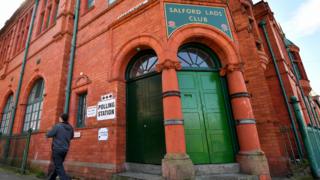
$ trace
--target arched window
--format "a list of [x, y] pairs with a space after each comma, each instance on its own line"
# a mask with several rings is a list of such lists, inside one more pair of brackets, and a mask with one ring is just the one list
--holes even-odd
[[44, 83], [43, 79], [38, 79], [40, 80], [37, 80], [31, 91], [29, 95], [27, 104], [26, 108], [26, 112], [24, 120], [24, 124], [23, 131], [25, 132], [29, 130], [30, 128], [33, 130], [38, 130], [40, 126], [40, 122], [43, 104], [44, 84]]
[[144, 54], [137, 57], [135, 62], [130, 70], [129, 74], [129, 78], [132, 79], [145, 75], [150, 73], [155, 72], [155, 69], [158, 59], [155, 53], [149, 52], [151, 53], [144, 53]]
[[186, 46], [182, 48], [181, 48], [178, 53], [178, 58], [181, 64], [183, 69], [216, 69], [217, 67], [214, 60], [212, 59], [212, 55], [211, 55], [205, 51], [201, 48], [199, 48], [196, 46]]
[[9, 124], [11, 117], [12, 113], [13, 101], [13, 94], [11, 94], [8, 98], [2, 113], [1, 123], [0, 130], [1, 133], [7, 135], [9, 134], [9, 128], [10, 124]]

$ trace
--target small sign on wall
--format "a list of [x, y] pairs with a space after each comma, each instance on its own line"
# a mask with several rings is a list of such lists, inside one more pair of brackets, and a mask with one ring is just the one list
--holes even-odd
[[107, 141], [108, 139], [108, 128], [100, 128], [98, 131], [98, 140], [101, 141]]
[[74, 132], [74, 138], [80, 138], [81, 136], [81, 132]]
[[97, 107], [95, 106], [91, 106], [87, 107], [87, 108], [86, 112], [88, 113], [86, 113], [88, 118], [92, 117], [96, 117], [97, 111]]

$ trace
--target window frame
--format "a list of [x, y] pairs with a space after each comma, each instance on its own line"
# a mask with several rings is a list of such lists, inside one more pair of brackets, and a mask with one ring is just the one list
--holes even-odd
[[8, 97], [5, 105], [1, 114], [1, 116], [0, 131], [1, 135], [8, 135], [10, 130], [10, 122], [12, 114], [14, 99], [13, 93], [11, 93]]
[[[159, 60], [157, 55], [155, 51], [151, 49], [145, 49], [147, 50], [143, 50], [138, 53], [133, 57], [128, 66], [126, 72], [126, 79], [129, 81], [133, 81], [137, 80], [154, 75], [160, 73], [155, 70], [149, 72], [141, 75], [132, 77], [132, 71], [134, 70], [134, 66], [135, 66], [140, 62], [141, 62], [140, 58], [146, 57], [148, 56], [152, 56], [157, 58], [155, 64], [154, 63], [155, 68], [156, 66], [159, 62]], [[144, 63], [140, 63], [140, 65], [142, 64]]]
[[[112, 5], [116, 3], [118, 1], [116, 0], [106, 0], [108, 1], [108, 5]], [[110, 2], [111, 1], [113, 2]]]
[[[38, 131], [40, 128], [41, 117], [43, 109], [43, 103], [45, 91], [45, 83], [43, 79], [41, 78], [36, 81], [32, 87], [31, 91], [29, 93], [25, 111], [23, 125], [22, 132], [24, 133], [31, 129], [34, 131]], [[33, 127], [33, 126], [35, 122], [35, 127]], [[39, 94], [38, 95], [38, 96], [35, 95]]]
[[[221, 65], [219, 61], [218, 62], [218, 57], [207, 49], [207, 48], [200, 44], [195, 43], [192, 43], [184, 45], [178, 49], [177, 57], [180, 63], [182, 68], [181, 71], [195, 71], [193, 70], [202, 71], [219, 71]], [[194, 49], [202, 51], [202, 53], [206, 54], [209, 59], [202, 61], [208, 65], [208, 67], [186, 67], [182, 65], [184, 64], [179, 56], [179, 53], [185, 50], [189, 50], [187, 49]], [[190, 54], [189, 57], [191, 58]], [[209, 66], [211, 65], [212, 67]], [[198, 53], [197, 55], [199, 55]]]
[[86, 3], [86, 9], [88, 10], [94, 7], [95, 5], [95, 0], [87, 0]]
[[77, 101], [78, 99], [77, 108], [76, 124], [76, 128], [84, 128], [86, 124], [85, 121], [86, 121], [86, 117], [87, 101], [88, 94], [86, 91], [78, 94], [77, 95]]

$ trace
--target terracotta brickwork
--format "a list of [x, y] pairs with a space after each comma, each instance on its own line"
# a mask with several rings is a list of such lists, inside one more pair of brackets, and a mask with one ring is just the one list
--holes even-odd
[[[300, 100], [306, 123], [310, 123], [306, 105], [301, 99], [303, 95], [299, 88], [287, 50], [291, 51], [301, 75], [300, 83], [306, 96], [310, 93], [311, 88], [299, 54], [299, 48], [292, 43], [286, 47], [283, 33], [278, 25], [268, 4], [263, 2], [254, 5], [250, 0], [214, 0], [210, 1], [202, 0], [195, 1], [185, 0], [150, 0], [146, 1], [118, 0], [111, 4], [104, 0], [95, 0], [93, 6], [89, 8], [86, 0], [81, 0], [70, 106], [70, 122], [75, 128], [77, 119], [79, 94], [87, 93], [87, 106], [94, 106], [100, 101], [101, 95], [112, 93], [116, 99], [116, 119], [106, 121], [97, 121], [95, 117], [85, 119], [85, 127], [74, 129], [81, 136], [74, 139], [65, 164], [67, 171], [71, 174], [88, 178], [107, 179], [115, 173], [124, 171], [124, 164], [126, 160], [126, 70], [132, 57], [142, 50], [153, 49], [160, 60], [157, 69], [162, 75], [162, 92], [179, 91], [176, 71], [181, 68], [176, 55], [180, 46], [190, 42], [202, 43], [216, 53], [222, 64], [221, 75], [227, 77], [230, 96], [241, 93], [251, 95], [230, 99], [234, 120], [239, 124], [236, 128], [239, 148], [237, 159], [244, 173], [259, 175], [263, 178], [269, 178], [269, 174], [279, 176], [289, 174], [289, 160], [288, 153], [284, 145], [287, 143], [280, 132], [281, 127], [290, 127], [290, 121], [267, 42], [259, 23], [265, 21], [270, 40], [288, 96], [297, 96]], [[37, 79], [43, 78], [45, 83], [44, 103], [40, 123], [40, 129], [33, 133], [30, 147], [29, 160], [32, 166], [41, 168], [46, 172], [50, 163], [51, 141], [45, 138], [45, 133], [58, 121], [58, 117], [63, 111], [74, 16], [75, 0], [49, 0], [46, 5], [44, 0], [40, 0], [30, 44], [20, 97], [13, 128], [13, 133], [18, 135], [22, 132], [29, 93]], [[30, 21], [34, 4], [34, 0], [27, 0], [10, 19], [0, 33], [0, 113], [4, 108], [8, 95], [16, 94]], [[221, 7], [225, 8], [233, 39], [231, 39], [215, 27], [196, 23], [181, 27], [168, 38], [164, 11], [164, 2]], [[187, 158], [183, 125], [165, 126], [166, 148], [167, 154], [163, 163], [163, 176], [173, 179], [184, 177], [179, 175], [187, 172], [181, 172], [170, 162], [176, 158], [188, 159], [183, 165], [192, 169], [192, 161]], [[183, 119], [181, 108], [181, 99], [177, 96], [163, 98], [164, 121], [171, 119]], [[109, 141], [97, 141], [98, 129], [106, 126], [109, 130]], [[240, 124], [243, 119], [255, 119], [256, 123], [250, 124]], [[313, 106], [320, 116], [319, 101], [314, 101]], [[289, 136], [294, 140], [292, 131]], [[170, 176], [176, 173], [175, 178]]]

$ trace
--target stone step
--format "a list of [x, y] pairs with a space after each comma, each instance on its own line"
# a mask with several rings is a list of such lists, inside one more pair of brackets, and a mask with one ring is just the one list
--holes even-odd
[[226, 164], [221, 164], [203, 165], [195, 165], [195, 172], [197, 176], [207, 175], [224, 174], [236, 174], [240, 172], [240, 167], [238, 163], [230, 163]]
[[[208, 175], [196, 176], [195, 180], [259, 180], [258, 176], [249, 175], [239, 174], [219, 174], [215, 175]], [[163, 177], [159, 175], [155, 175], [143, 173], [129, 172], [126, 172], [122, 173], [116, 174], [112, 176], [112, 180], [164, 180], [164, 178]]]
[[236, 174], [218, 174], [216, 175], [210, 175], [196, 176], [196, 180], [259, 180], [259, 177], [257, 176], [252, 175]]
[[158, 175], [142, 173], [132, 172], [126, 172], [122, 173], [116, 174], [112, 176], [112, 180], [164, 180], [164, 178], [162, 176]]
[[128, 173], [129, 172], [144, 173], [154, 175], [162, 175], [162, 169], [161, 165], [142, 164], [134, 163], [125, 163], [125, 169]]

